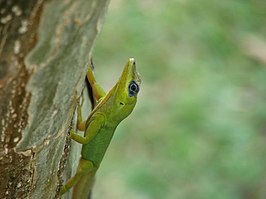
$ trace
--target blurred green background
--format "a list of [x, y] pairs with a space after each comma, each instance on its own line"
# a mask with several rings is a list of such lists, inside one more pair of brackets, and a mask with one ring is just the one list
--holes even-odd
[[137, 61], [137, 68], [142, 77], [141, 93], [135, 110], [118, 128], [98, 173], [94, 194], [95, 199], [215, 199], [261, 199], [266, 198], [266, 36], [266, 1], [260, 0], [171, 0], [167, 1], [153, 0], [142, 0], [132, 1], [112, 0], [102, 31], [96, 42], [93, 55], [97, 80], [108, 90], [117, 80], [128, 57], [135, 57]]

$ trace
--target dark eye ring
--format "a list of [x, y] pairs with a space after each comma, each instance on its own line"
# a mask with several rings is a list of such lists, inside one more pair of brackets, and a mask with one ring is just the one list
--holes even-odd
[[133, 80], [132, 80], [129, 85], [128, 89], [129, 93], [129, 96], [135, 96], [139, 91], [139, 87], [137, 83]]

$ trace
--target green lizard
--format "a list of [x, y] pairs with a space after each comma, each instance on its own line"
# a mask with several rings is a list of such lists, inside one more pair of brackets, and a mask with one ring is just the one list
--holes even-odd
[[140, 82], [141, 82], [139, 75], [136, 70], [136, 66], [134, 58], [130, 58], [126, 64], [119, 80], [111, 90], [106, 95], [104, 91], [95, 80], [91, 67], [89, 67], [87, 74], [87, 78], [92, 88], [93, 96], [95, 97], [97, 104], [88, 117], [86, 121], [82, 122], [81, 109], [82, 104], [78, 103], [78, 117], [77, 128], [80, 130], [85, 132], [83, 137], [72, 131], [70, 133], [71, 138], [79, 143], [83, 144], [81, 154], [81, 158], [75, 175], [61, 188], [60, 195], [64, 194], [66, 192], [72, 187], [74, 186], [73, 194], [73, 198], [87, 198], [91, 191], [95, 174], [98, 169], [118, 124], [130, 114], [134, 108], [137, 100], [137, 95], [139, 91]]

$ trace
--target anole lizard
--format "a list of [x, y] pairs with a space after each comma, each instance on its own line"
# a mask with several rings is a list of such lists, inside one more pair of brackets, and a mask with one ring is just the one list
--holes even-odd
[[86, 121], [82, 122], [81, 108], [82, 104], [78, 103], [78, 117], [77, 128], [80, 130], [85, 132], [83, 137], [72, 131], [70, 133], [70, 137], [77, 142], [82, 144], [81, 158], [76, 173], [61, 189], [60, 194], [61, 196], [71, 188], [74, 186], [73, 194], [73, 198], [79, 198], [77, 199], [87, 198], [92, 188], [95, 174], [98, 169], [118, 124], [130, 114], [134, 108], [137, 100], [137, 93], [138, 95], [141, 80], [136, 70], [136, 66], [134, 58], [130, 58], [124, 68], [119, 80], [111, 90], [106, 95], [104, 91], [95, 80], [91, 67], [89, 67], [87, 74], [87, 78], [92, 88], [93, 94], [96, 100], [97, 104], [88, 117]]

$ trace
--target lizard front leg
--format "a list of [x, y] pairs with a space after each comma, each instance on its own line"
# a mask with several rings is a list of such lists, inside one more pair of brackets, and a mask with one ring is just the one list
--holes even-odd
[[97, 101], [101, 100], [106, 94], [103, 88], [97, 83], [93, 74], [92, 68], [90, 67], [89, 66], [87, 73], [87, 78], [92, 88], [93, 94]]
[[100, 130], [104, 124], [105, 122], [105, 118], [101, 113], [100, 115], [99, 113], [94, 115], [91, 121], [88, 125], [86, 129], [85, 134], [86, 135], [82, 136], [78, 134], [74, 131], [70, 131], [70, 138], [81, 144], [86, 144], [90, 142], [96, 135]]

